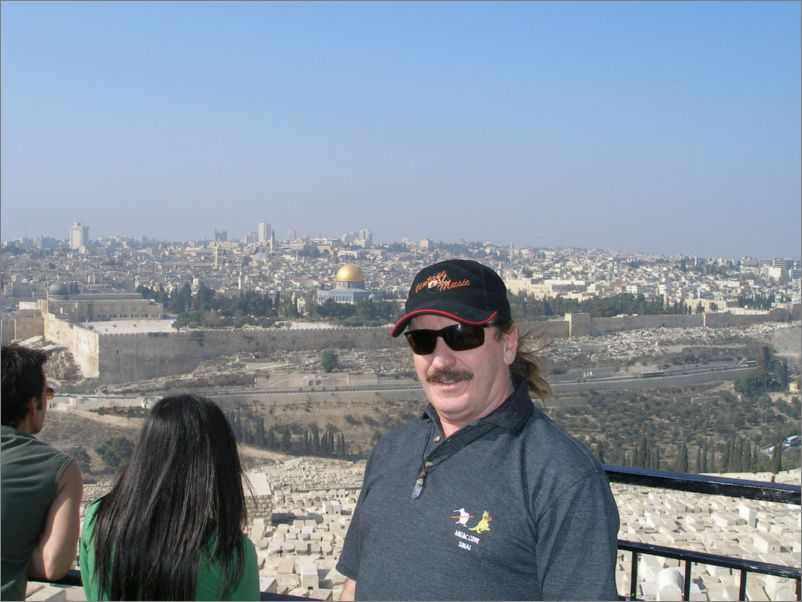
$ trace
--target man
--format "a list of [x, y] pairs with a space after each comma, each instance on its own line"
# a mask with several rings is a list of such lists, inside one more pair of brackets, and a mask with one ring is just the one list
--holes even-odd
[[75, 460], [38, 440], [34, 435], [42, 430], [47, 410], [47, 401], [53, 398], [53, 389], [49, 387], [43, 366], [47, 358], [43, 352], [15, 345], [3, 346], [2, 351], [2, 426], [0, 459], [2, 464], [2, 582], [0, 593], [3, 599], [25, 600], [28, 576], [55, 581], [65, 575], [75, 559], [80, 526], [79, 512], [82, 495], [82, 478]]
[[423, 269], [413, 281], [403, 314], [390, 333], [396, 337], [404, 331], [413, 353], [414, 366], [429, 403], [425, 414], [382, 437], [367, 462], [363, 486], [337, 568], [347, 579], [341, 600], [488, 600], [617, 599], [614, 575], [619, 517], [604, 471], [587, 449], [557, 427], [532, 403], [528, 391], [543, 399], [550, 392], [511, 317], [505, 284], [494, 271], [474, 261], [448, 260]]

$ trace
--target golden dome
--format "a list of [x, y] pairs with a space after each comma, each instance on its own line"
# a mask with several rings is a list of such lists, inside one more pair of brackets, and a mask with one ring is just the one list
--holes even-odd
[[352, 263], [347, 263], [340, 267], [335, 276], [335, 281], [340, 282], [364, 282], [364, 275], [358, 266]]

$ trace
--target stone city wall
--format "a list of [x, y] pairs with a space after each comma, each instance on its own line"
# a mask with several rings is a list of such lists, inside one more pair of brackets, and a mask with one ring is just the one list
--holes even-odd
[[774, 308], [767, 312], [756, 313], [752, 314], [740, 314], [727, 312], [702, 314], [705, 318], [705, 326], [714, 328], [721, 327], [741, 327], [759, 323], [770, 322], [786, 322], [791, 320], [792, 315], [787, 309], [781, 308]]
[[99, 339], [100, 381], [108, 383], [118, 383], [161, 376], [182, 374], [193, 371], [203, 361], [240, 353], [257, 353], [269, 354], [281, 350], [364, 349], [378, 349], [405, 344], [402, 339], [394, 339], [389, 336], [389, 327], [374, 328], [356, 328], [301, 330], [194, 330], [171, 333], [124, 334], [102, 334]]
[[[599, 336], [626, 330], [653, 328], [690, 328], [703, 326], [703, 314], [681, 314], [677, 315], [640, 315], [603, 318], [590, 318], [590, 332], [586, 333], [592, 336]], [[579, 336], [579, 333], [574, 332], [574, 336]]]
[[786, 322], [791, 320], [793, 314], [784, 308], [775, 308], [767, 312], [740, 314], [728, 312], [718, 312], [695, 314], [640, 315], [605, 318], [594, 318], [585, 313], [566, 314], [565, 320], [568, 332], [567, 336], [600, 336], [626, 330], [653, 328], [681, 328], [704, 327], [718, 328], [727, 327], [740, 327], [767, 322]]
[[[267, 329], [255, 330], [185, 330], [168, 333], [101, 334], [58, 319], [51, 314], [45, 314], [45, 338], [64, 346], [71, 351], [85, 378], [98, 378], [101, 382], [112, 384], [189, 373], [206, 360], [243, 353], [271, 354], [279, 350], [378, 349], [404, 344], [403, 338], [390, 338], [388, 327], [293, 330]], [[525, 322], [521, 324], [522, 331], [549, 338], [576, 336], [597, 336], [630, 329], [744, 326], [769, 321], [789, 321], [790, 315], [786, 309], [775, 309], [770, 312], [755, 314], [732, 314], [728, 312], [686, 315], [626, 316], [611, 318], [592, 318], [587, 314], [567, 314], [565, 318], [539, 322]]]
[[90, 329], [83, 328], [79, 325], [61, 320], [49, 313], [43, 313], [45, 339], [63, 346], [70, 351], [76, 364], [85, 378], [99, 378], [99, 356], [100, 352], [99, 335]]
[[553, 319], [545, 321], [528, 321], [519, 323], [519, 332], [526, 335], [527, 333], [530, 337], [547, 339], [560, 338], [566, 338], [570, 336], [569, 322], [564, 319]]
[[2, 344], [7, 344], [15, 340], [19, 341], [27, 339], [32, 337], [44, 335], [44, 323], [41, 312], [34, 310], [20, 310], [17, 315], [2, 320]]

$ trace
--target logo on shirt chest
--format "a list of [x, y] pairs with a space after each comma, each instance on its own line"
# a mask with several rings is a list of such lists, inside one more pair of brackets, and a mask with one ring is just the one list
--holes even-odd
[[481, 543], [481, 538], [477, 536], [490, 530], [490, 522], [493, 520], [488, 511], [483, 511], [481, 517], [473, 526], [469, 526], [469, 522], [476, 517], [469, 513], [464, 507], [454, 510], [450, 518], [456, 520], [455, 525], [462, 527], [455, 530], [454, 537], [457, 538], [457, 544], [460, 549], [464, 549], [470, 551]]

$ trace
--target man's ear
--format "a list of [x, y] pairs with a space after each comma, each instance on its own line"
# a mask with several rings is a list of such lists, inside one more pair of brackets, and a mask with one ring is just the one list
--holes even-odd
[[518, 340], [519, 335], [518, 331], [518, 327], [515, 323], [507, 334], [506, 332], [503, 337], [504, 351], [504, 359], [506, 364], [508, 365], [512, 364], [517, 354]]

